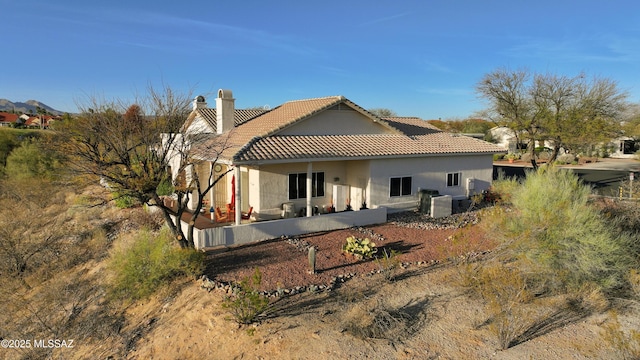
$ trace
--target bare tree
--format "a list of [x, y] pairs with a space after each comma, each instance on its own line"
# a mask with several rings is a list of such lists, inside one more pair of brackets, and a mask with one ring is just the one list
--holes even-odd
[[66, 221], [64, 198], [57, 188], [48, 181], [41, 179], [20, 179], [19, 181], [5, 180], [0, 186], [0, 272], [22, 275], [32, 267], [36, 267], [47, 261], [56, 261], [57, 255], [63, 247], [62, 240], [65, 234], [63, 225]]
[[480, 96], [488, 100], [490, 105], [485, 114], [495, 123], [509, 128], [519, 135], [521, 140], [526, 140], [529, 144], [532, 166], [537, 169], [537, 164], [535, 160], [535, 142], [539, 138], [541, 115], [529, 94], [529, 84], [531, 77], [527, 70], [512, 71], [502, 68], [485, 75], [477, 85], [476, 90]]
[[580, 147], [596, 145], [613, 137], [619, 132], [618, 119], [624, 108], [627, 94], [619, 90], [616, 83], [610, 79], [594, 77], [590, 82], [584, 74], [573, 77], [550, 74], [532, 74], [525, 70], [512, 71], [505, 69], [499, 69], [488, 74], [477, 84], [476, 89], [479, 95], [489, 101], [490, 106], [486, 113], [495, 122], [511, 129], [524, 140], [528, 141], [532, 164], [536, 168], [535, 153], [535, 141], [548, 141], [552, 143], [553, 149], [551, 161], [555, 160], [561, 148], [576, 150]]
[[[132, 106], [121, 101], [105, 102], [92, 97], [85, 106], [80, 104], [81, 114], [78, 118], [56, 127], [63, 140], [58, 148], [68, 156], [70, 167], [76, 174], [89, 175], [97, 182], [97, 177], [119, 195], [132, 197], [140, 202], [161, 209], [166, 223], [174, 234], [181, 247], [194, 247], [193, 229], [201, 204], [191, 213], [186, 237], [181, 225], [181, 220], [188, 212], [188, 207], [194, 195], [195, 204], [200, 204], [207, 193], [224, 174], [213, 180], [213, 174], [201, 174], [203, 157], [194, 156], [202, 147], [214, 154], [213, 164], [227, 147], [226, 136], [200, 137], [183, 133], [183, 125], [190, 112], [191, 96], [176, 93], [168, 86], [159, 91], [150, 87], [147, 96], [137, 99]], [[176, 205], [165, 204], [158, 193], [159, 186], [167, 181], [172, 182], [177, 198]], [[190, 174], [173, 179], [169, 170], [172, 165], [182, 174]], [[206, 186], [202, 185], [201, 179], [207, 179]]]

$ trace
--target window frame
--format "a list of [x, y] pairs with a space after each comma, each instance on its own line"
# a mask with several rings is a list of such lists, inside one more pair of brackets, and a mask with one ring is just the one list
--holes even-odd
[[[306, 199], [306, 184], [307, 172], [288, 173], [288, 187], [287, 191], [289, 200]], [[326, 186], [325, 175], [325, 171], [317, 171], [312, 173], [311, 197], [314, 198], [324, 197], [326, 192], [325, 190]], [[292, 191], [292, 184], [296, 184], [296, 188]], [[296, 195], [292, 198], [293, 192], [294, 190]], [[320, 187], [319, 184], [319, 178], [320, 180]]]
[[449, 187], [460, 187], [461, 185], [461, 180], [462, 176], [461, 172], [450, 172], [452, 173], [447, 173], [446, 182], [446, 186]]
[[[413, 195], [413, 176], [395, 176], [389, 178], [389, 197], [391, 198], [409, 196]], [[397, 195], [394, 189], [399, 186]], [[398, 185], [394, 185], [394, 181], [399, 181]], [[409, 182], [407, 187], [406, 181]]]

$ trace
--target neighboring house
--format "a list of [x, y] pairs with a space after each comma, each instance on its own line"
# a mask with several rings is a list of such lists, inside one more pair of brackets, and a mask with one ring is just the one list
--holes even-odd
[[511, 129], [505, 126], [497, 126], [489, 130], [492, 138], [496, 144], [506, 150], [510, 153], [516, 152], [519, 150], [523, 150], [527, 148], [527, 144], [517, 137], [515, 132]]
[[0, 112], [0, 127], [10, 127], [14, 125], [18, 119], [19, 115], [11, 113], [4, 112]]
[[609, 155], [614, 158], [636, 158], [636, 153], [640, 148], [638, 141], [630, 137], [620, 137], [613, 140], [610, 145], [610, 149], [614, 151]]
[[[198, 144], [194, 150], [205, 163], [201, 170], [222, 173], [229, 169], [233, 169], [212, 191], [207, 205], [223, 208], [233, 200], [243, 210], [253, 207], [252, 219], [264, 220], [323, 212], [333, 205], [337, 211], [344, 210], [348, 203], [355, 211], [365, 205], [370, 208], [385, 207], [390, 212], [416, 209], [420, 189], [435, 190], [454, 199], [464, 199], [489, 188], [492, 178], [492, 154], [504, 152], [501, 147], [478, 139], [443, 132], [419, 118], [407, 117], [379, 118], [342, 96], [289, 101], [271, 110], [237, 110], [230, 90], [219, 90], [215, 109], [209, 109], [203, 97], [197, 97], [194, 102], [194, 109], [184, 125], [186, 134], [195, 134], [207, 140]], [[227, 137], [226, 148], [218, 159], [210, 149], [217, 147], [221, 137]], [[240, 223], [240, 215], [237, 211], [236, 224]]]
[[33, 128], [40, 128], [45, 129], [49, 128], [50, 125], [56, 118], [52, 116], [48, 115], [40, 115], [36, 116], [29, 116], [24, 124], [28, 127]]
[[[605, 143], [598, 147], [601, 150], [599, 156], [609, 156], [615, 158], [634, 158], [636, 152], [640, 149], [640, 145], [638, 141], [630, 137], [618, 137], [609, 143]], [[518, 140], [513, 130], [503, 126], [500, 126], [490, 129], [491, 135], [497, 144], [510, 152], [514, 152], [520, 149], [526, 149], [527, 145], [523, 143], [518, 144]], [[552, 148], [553, 146], [552, 142], [546, 141], [544, 143], [545, 147]], [[535, 142], [539, 147], [539, 141]]]

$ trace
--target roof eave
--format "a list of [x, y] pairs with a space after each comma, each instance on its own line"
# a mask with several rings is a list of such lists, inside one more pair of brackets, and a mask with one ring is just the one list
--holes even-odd
[[438, 153], [423, 154], [387, 155], [357, 156], [328, 157], [310, 158], [293, 158], [285, 159], [263, 160], [241, 160], [233, 159], [232, 162], [237, 165], [269, 165], [274, 164], [297, 163], [317, 162], [340, 161], [371, 160], [398, 159], [428, 157], [461, 156], [471, 156], [492, 155], [501, 152], [486, 151], [488, 152], [472, 152]]

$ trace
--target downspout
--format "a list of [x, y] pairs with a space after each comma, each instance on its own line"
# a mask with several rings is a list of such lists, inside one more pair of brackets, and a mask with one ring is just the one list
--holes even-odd
[[313, 215], [312, 210], [311, 200], [312, 198], [312, 162], [307, 163], [306, 187], [306, 215], [307, 217], [311, 217]]

